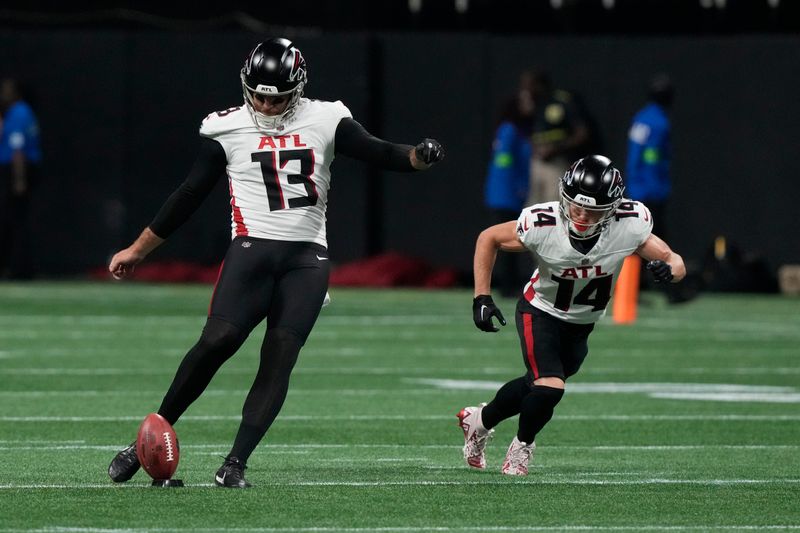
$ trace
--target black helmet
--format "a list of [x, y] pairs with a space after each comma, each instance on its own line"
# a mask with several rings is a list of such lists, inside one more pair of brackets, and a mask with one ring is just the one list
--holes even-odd
[[[567, 220], [571, 236], [580, 239], [587, 239], [595, 236], [606, 227], [623, 197], [624, 186], [620, 172], [612, 164], [611, 160], [602, 155], [591, 155], [574, 162], [561, 179], [560, 188], [561, 195], [560, 208], [561, 215]], [[590, 220], [575, 220], [570, 213], [570, 205], [585, 211]]]
[[[307, 81], [307, 66], [302, 54], [287, 38], [272, 38], [258, 44], [248, 55], [241, 72], [241, 79], [246, 105], [258, 127], [275, 130], [293, 114]], [[289, 104], [281, 115], [270, 116], [256, 111], [253, 105], [253, 94], [269, 96], [291, 95]]]

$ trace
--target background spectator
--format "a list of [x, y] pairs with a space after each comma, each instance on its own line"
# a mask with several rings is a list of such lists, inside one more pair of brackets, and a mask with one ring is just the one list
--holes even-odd
[[[492, 151], [484, 188], [486, 206], [491, 212], [490, 221], [492, 225], [517, 219], [528, 196], [530, 165], [532, 150], [530, 136], [532, 130], [533, 102], [531, 93], [525, 89], [520, 89], [517, 93], [504, 102], [496, 126], [492, 146]], [[523, 282], [532, 270], [526, 268], [525, 254], [501, 254], [495, 269], [495, 283], [504, 296], [513, 296], [517, 294]]]
[[533, 155], [530, 178], [531, 182], [527, 205], [558, 200], [558, 182], [573, 160], [584, 156], [590, 139], [590, 131], [580, 106], [576, 104], [572, 94], [566, 90], [553, 88], [549, 75], [543, 71], [534, 69], [524, 72], [520, 79], [520, 86], [532, 94], [534, 103], [533, 140]]
[[0, 110], [2, 114], [2, 133], [0, 133], [0, 276], [15, 279], [28, 279], [34, 276], [30, 250], [30, 207], [32, 192], [38, 178], [42, 155], [40, 145], [38, 120], [30, 104], [22, 98], [22, 90], [18, 80], [11, 78], [4, 78], [0, 84]]

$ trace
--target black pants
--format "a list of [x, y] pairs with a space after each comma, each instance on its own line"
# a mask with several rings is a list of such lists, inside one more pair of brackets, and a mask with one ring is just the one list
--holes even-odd
[[544, 377], [557, 377], [564, 380], [577, 373], [588, 353], [588, 338], [595, 324], [576, 324], [568, 323], [532, 306], [526, 299], [520, 297], [516, 311], [516, 322], [524, 363], [526, 367], [528, 384], [532, 385], [534, 380]]
[[206, 325], [196, 345], [186, 354], [158, 412], [174, 424], [191, 403], [200, 396], [222, 364], [236, 352], [256, 325], [266, 318], [267, 330], [262, 344], [260, 366], [244, 404], [241, 424], [230, 455], [246, 461], [275, 419], [286, 397], [290, 375], [299, 354], [318, 316], [328, 287], [329, 263], [327, 249], [315, 243], [278, 241], [241, 237], [232, 240], [213, 294]]

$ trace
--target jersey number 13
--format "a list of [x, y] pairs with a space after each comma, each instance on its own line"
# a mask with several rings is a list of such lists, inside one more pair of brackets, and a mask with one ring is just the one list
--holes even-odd
[[[312, 149], [297, 149], [295, 150], [269, 151], [261, 151], [252, 154], [252, 161], [260, 164], [261, 173], [266, 188], [270, 212], [290, 208], [313, 206], [317, 203], [319, 196], [314, 183], [311, 179], [314, 169], [314, 158]], [[300, 160], [300, 174], [285, 174], [287, 184], [302, 184], [305, 189], [306, 195], [286, 199], [281, 182], [282, 170], [289, 161]]]

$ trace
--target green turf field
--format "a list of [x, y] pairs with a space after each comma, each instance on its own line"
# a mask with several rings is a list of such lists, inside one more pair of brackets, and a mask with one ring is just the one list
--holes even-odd
[[209, 286], [150, 285], [133, 283], [39, 283], [0, 285], [0, 531], [355, 531], [408, 532], [797, 530], [800, 523], [800, 300], [771, 296], [708, 295], [679, 306], [667, 306], [660, 294], [645, 294], [634, 326], [615, 326], [606, 318], [590, 337], [590, 354], [581, 372], [571, 381], [551, 423], [539, 434], [531, 476], [509, 479], [498, 472], [517, 420], [502, 423], [489, 447], [487, 472], [469, 471], [461, 457], [462, 436], [454, 416], [461, 407], [490, 400], [498, 385], [523, 373], [510, 299], [497, 301], [512, 325], [495, 335], [479, 332], [472, 323], [469, 291], [355, 290], [336, 288], [300, 358], [283, 411], [250, 462], [247, 477], [256, 487], [245, 492], [214, 488], [213, 477], [237, 430], [240, 408], [255, 371], [263, 328], [257, 329], [236, 357], [229, 361], [176, 427], [182, 446], [178, 475], [188, 485], [181, 489], [152, 489], [143, 471], [127, 484], [114, 486], [105, 471], [116, 451], [134, 439], [139, 420], [157, 408], [179, 362], [200, 332], [211, 290]]

